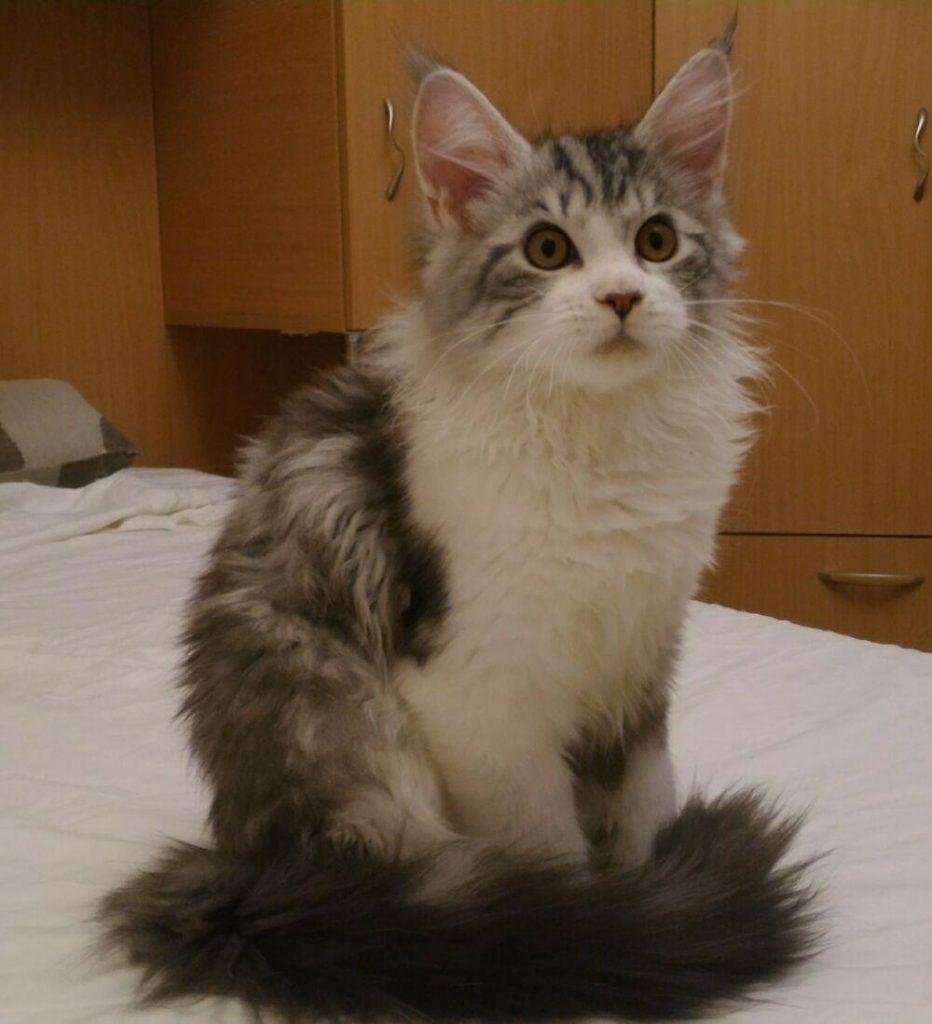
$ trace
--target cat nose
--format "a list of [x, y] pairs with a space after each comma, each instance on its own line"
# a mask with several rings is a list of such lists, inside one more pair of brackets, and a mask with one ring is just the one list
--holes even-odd
[[626, 292], [624, 293], [609, 293], [596, 300], [601, 303], [610, 306], [621, 320], [623, 321], [635, 304], [643, 298], [642, 292]]

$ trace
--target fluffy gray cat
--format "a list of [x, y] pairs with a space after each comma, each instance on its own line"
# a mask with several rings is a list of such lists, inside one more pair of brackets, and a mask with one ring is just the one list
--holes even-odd
[[732, 99], [731, 73], [723, 49], [712, 46], [688, 61], [635, 128], [525, 141], [466, 78], [442, 66], [425, 71], [414, 108], [414, 143], [425, 206], [419, 242], [423, 294], [370, 336], [359, 363], [294, 396], [245, 458], [240, 496], [190, 606], [183, 687], [193, 749], [212, 791], [212, 849], [180, 845], [105, 900], [102, 914], [110, 942], [143, 970], [143, 999], [229, 995], [287, 1018], [561, 1019], [597, 1015], [645, 1019], [696, 1017], [783, 973], [811, 951], [812, 911], [800, 867], [781, 863], [796, 828], [751, 792], [677, 804], [665, 736], [669, 691], [686, 604], [712, 554], [716, 523], [749, 440], [747, 380], [758, 364], [735, 330], [727, 294], [740, 244], [727, 218], [721, 184]]

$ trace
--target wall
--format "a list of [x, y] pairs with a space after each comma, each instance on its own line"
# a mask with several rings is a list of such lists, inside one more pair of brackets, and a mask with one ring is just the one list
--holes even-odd
[[165, 328], [162, 313], [148, 16], [146, 4], [109, 2], [42, 3], [5, 0], [0, 6], [0, 277], [0, 379], [46, 376], [68, 380], [141, 447], [139, 464], [228, 470], [239, 437], [253, 432], [284, 392], [342, 354], [342, 339], [336, 336], [286, 337], [272, 332]]

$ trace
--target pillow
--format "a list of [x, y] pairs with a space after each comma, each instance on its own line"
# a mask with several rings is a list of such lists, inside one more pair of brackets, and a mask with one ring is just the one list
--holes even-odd
[[20, 380], [0, 382], [0, 482], [27, 481], [47, 485], [77, 488], [128, 466], [136, 455], [136, 448], [107, 420], [91, 407], [71, 385], [57, 380]]

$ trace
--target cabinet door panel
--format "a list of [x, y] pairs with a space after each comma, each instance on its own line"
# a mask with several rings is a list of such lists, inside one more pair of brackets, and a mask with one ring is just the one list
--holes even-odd
[[[827, 537], [812, 536], [734, 535], [720, 537], [717, 569], [706, 576], [700, 599], [870, 640], [932, 651], [932, 539]], [[893, 574], [904, 577], [924, 577], [923, 582], [901, 585], [895, 580], [864, 579], [847, 582], [836, 574]], [[837, 582], [822, 580], [819, 573], [835, 573]]]
[[241, 0], [161, 0], [152, 8], [152, 48], [164, 297], [167, 322], [180, 324], [337, 331], [344, 330], [342, 244], [334, 9], [331, 0], [245, 2]]
[[[739, 2], [735, 53], [740, 97], [733, 140], [731, 187], [738, 227], [748, 239], [746, 296], [804, 307], [798, 312], [779, 305], [748, 305], [748, 311], [766, 320], [760, 334], [777, 366], [764, 397], [771, 409], [726, 522], [741, 532], [888, 534], [932, 535], [932, 191], [921, 204], [912, 200], [918, 169], [912, 154], [912, 136], [920, 106], [932, 109], [932, 4], [910, 0], [792, 0]], [[688, 4], [680, 0], [657, 0], [657, 78], [662, 83], [683, 57], [714, 34], [733, 10], [733, 3]]]
[[[411, 91], [403, 67], [402, 44], [407, 42], [435, 52], [470, 77], [520, 130], [532, 136], [546, 131], [601, 127], [636, 118], [650, 102], [652, 61], [652, 0], [413, 0], [344, 0], [341, 7], [348, 236], [349, 318], [353, 327], [367, 327], [390, 308], [393, 297], [412, 285], [406, 254], [407, 232], [417, 183], [409, 145]], [[383, 193], [395, 170], [397, 155], [387, 140], [382, 97], [389, 97], [398, 109], [395, 134], [406, 153], [407, 168], [397, 200], [389, 204]]]

